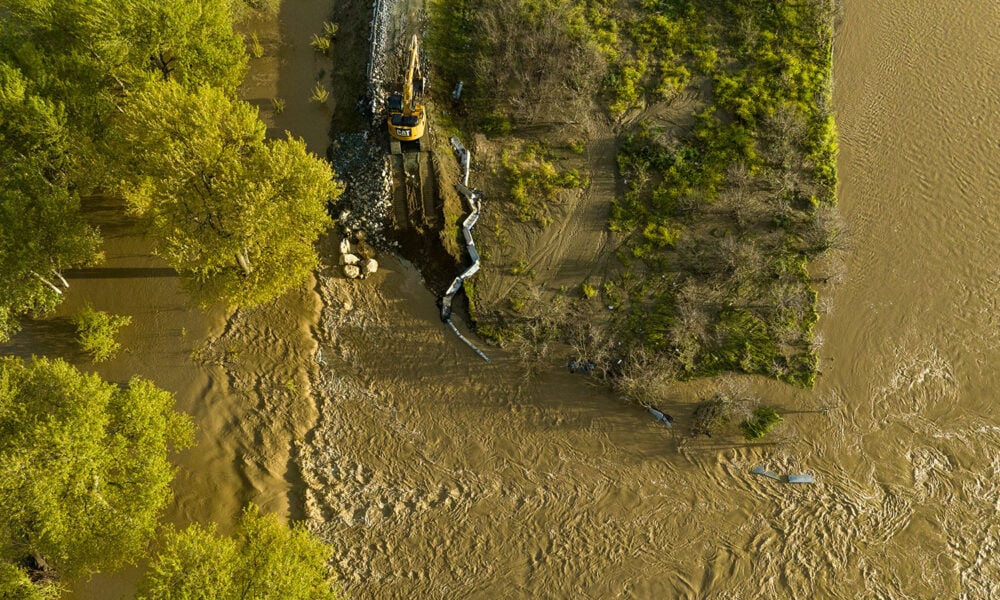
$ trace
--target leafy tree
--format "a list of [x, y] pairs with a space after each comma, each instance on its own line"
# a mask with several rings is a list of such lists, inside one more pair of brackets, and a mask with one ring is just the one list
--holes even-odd
[[78, 340], [83, 351], [89, 354], [94, 362], [102, 362], [113, 357], [121, 347], [120, 343], [116, 341], [115, 337], [119, 329], [131, 323], [131, 316], [115, 315], [102, 311], [98, 311], [88, 304], [74, 317], [74, 322], [78, 336]]
[[0, 59], [0, 163], [5, 167], [0, 172], [0, 341], [6, 340], [17, 330], [19, 319], [27, 314], [44, 314], [55, 307], [63, 291], [52, 283], [62, 269], [90, 264], [99, 258], [99, 239], [97, 231], [85, 223], [80, 215], [78, 194], [68, 180], [69, 138], [65, 115], [59, 106], [37, 94], [32, 83], [17, 69]]
[[261, 600], [333, 600], [340, 597], [333, 572], [329, 567], [330, 549], [301, 526], [286, 527], [273, 515], [260, 515], [258, 508], [251, 504], [244, 512], [233, 538], [218, 537], [212, 528], [205, 528], [195, 524], [182, 531], [168, 533], [162, 548], [153, 561], [142, 584], [140, 598], [144, 600], [186, 599], [223, 600], [250, 598]]
[[160, 0], [156, 2], [137, 0], [0, 0], [0, 11], [5, 13], [3, 32], [6, 45], [33, 80], [43, 83], [50, 97], [63, 101], [96, 134], [111, 109], [118, 104], [121, 98], [151, 79], [171, 79], [193, 89], [205, 84], [221, 87], [229, 93], [234, 93], [244, 75], [247, 57], [241, 38], [233, 31], [231, 5], [226, 2], [203, 0]]
[[114, 133], [125, 158], [119, 189], [133, 212], [148, 222], [160, 254], [191, 283], [198, 296], [205, 302], [220, 299], [231, 305], [255, 305], [271, 300], [303, 281], [319, 261], [312, 244], [331, 223], [324, 205], [342, 192], [328, 163], [309, 154], [301, 140], [265, 140], [265, 127], [251, 104], [229, 99], [218, 89], [203, 87], [194, 94], [171, 82], [152, 84], [131, 99]]
[[192, 426], [187, 416], [174, 411], [172, 395], [139, 378], [133, 378], [125, 389], [102, 381], [96, 374], [85, 374], [63, 361], [38, 358], [26, 363], [14, 357], [0, 358], [0, 558], [29, 562], [42, 569], [51, 569], [64, 576], [78, 576], [121, 565], [136, 558], [155, 531], [159, 514], [171, 498], [170, 482], [174, 473], [166, 455], [192, 443]]
[[66, 171], [83, 197], [105, 186], [103, 178], [109, 158], [102, 152], [110, 120], [119, 113], [124, 99], [150, 81], [169, 79], [194, 90], [201, 85], [214, 85], [233, 95], [244, 76], [247, 58], [242, 39], [233, 30], [229, 3], [204, 0], [164, 0], [153, 2], [142, 0], [0, 0], [0, 58], [19, 69], [40, 95], [67, 113], [65, 136], [69, 139]]
[[33, 583], [27, 571], [11, 563], [0, 561], [0, 597], [4, 600], [55, 600], [60, 597], [63, 590], [56, 582]]
[[131, 31], [123, 31], [124, 39], [131, 42], [129, 62], [134, 68], [152, 69], [160, 79], [178, 81], [191, 91], [205, 85], [217, 86], [230, 94], [235, 93], [245, 74], [247, 55], [242, 39], [232, 28], [233, 16], [228, 3], [215, 0], [172, 0], [152, 2], [132, 0], [125, 3], [135, 25]]

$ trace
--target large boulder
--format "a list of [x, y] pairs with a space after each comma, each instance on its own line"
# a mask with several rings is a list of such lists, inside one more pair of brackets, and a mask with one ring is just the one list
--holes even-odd
[[352, 279], [360, 277], [361, 273], [360, 268], [355, 264], [348, 264], [343, 267], [345, 276]]
[[355, 244], [355, 254], [366, 258], [370, 258], [376, 255], [376, 252], [374, 247], [362, 239]]
[[361, 267], [362, 271], [365, 275], [370, 275], [376, 273], [378, 269], [378, 263], [374, 258], [369, 258], [361, 263]]
[[340, 248], [340, 254], [345, 255], [351, 253], [351, 244], [349, 239], [343, 239], [340, 243], [339, 250]]
[[360, 261], [359, 257], [353, 254], [342, 254], [340, 258], [340, 264], [345, 265], [357, 265]]

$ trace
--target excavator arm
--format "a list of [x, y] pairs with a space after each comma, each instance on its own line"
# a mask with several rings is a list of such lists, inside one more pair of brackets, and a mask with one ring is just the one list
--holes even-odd
[[418, 57], [419, 53], [418, 37], [415, 33], [412, 38], [410, 49], [410, 59], [403, 90], [403, 101], [408, 113], [412, 113], [415, 109], [415, 92], [421, 93], [423, 86], [423, 79], [420, 70]]

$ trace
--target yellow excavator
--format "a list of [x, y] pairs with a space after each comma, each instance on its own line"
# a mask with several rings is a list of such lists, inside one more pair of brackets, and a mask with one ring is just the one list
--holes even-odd
[[400, 142], [418, 142], [425, 132], [426, 124], [426, 114], [424, 104], [418, 101], [418, 96], [422, 95], [424, 81], [420, 72], [418, 50], [419, 52], [418, 36], [414, 33], [410, 48], [410, 58], [402, 93], [394, 92], [388, 98], [387, 103], [389, 115], [387, 122], [389, 133], [392, 139], [392, 153], [400, 153]]

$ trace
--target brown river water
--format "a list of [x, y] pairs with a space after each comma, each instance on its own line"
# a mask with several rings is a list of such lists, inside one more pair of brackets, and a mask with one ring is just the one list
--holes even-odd
[[[98, 308], [135, 315], [123, 341], [130, 351], [98, 370], [115, 381], [140, 372], [171, 390], [199, 425], [199, 448], [182, 453], [169, 522], [217, 521], [225, 532], [247, 500], [308, 524], [331, 542], [347, 594], [355, 598], [983, 598], [1000, 597], [1000, 417], [994, 408], [1000, 359], [1000, 143], [1000, 3], [980, 0], [844, 1], [835, 42], [834, 101], [841, 138], [840, 205], [851, 234], [842, 278], [820, 290], [826, 312], [820, 321], [822, 377], [813, 391], [747, 378], [679, 385], [663, 407], [677, 418], [676, 435], [585, 377], [567, 374], [557, 359], [543, 374], [527, 377], [514, 358], [492, 349], [493, 366], [483, 364], [438, 322], [432, 294], [408, 264], [384, 255], [382, 271], [366, 281], [347, 282], [330, 269], [319, 273], [315, 291], [294, 295], [266, 313], [230, 319], [188, 307], [176, 280], [107, 206], [90, 209], [108, 237], [108, 264], [71, 277], [72, 294], [54, 321], [30, 324], [8, 350], [73, 356], [68, 316], [87, 298]], [[256, 67], [246, 90], [276, 130], [289, 129], [322, 155], [332, 110], [303, 101], [323, 67], [305, 43], [332, 9], [328, 0], [286, 1], [280, 29], [259, 24], [270, 62]], [[784, 409], [784, 430], [762, 445], [684, 435], [691, 403], [718, 385], [744, 387]], [[76, 585], [76, 598], [119, 598], [130, 593], [138, 569]], [[758, 464], [780, 473], [812, 473], [815, 485], [790, 486], [750, 474]], [[265, 110], [276, 94], [289, 98], [283, 115]], [[207, 337], [218, 340], [199, 362], [190, 358]], [[344, 21], [364, 22], [365, 16], [344, 14]]]

